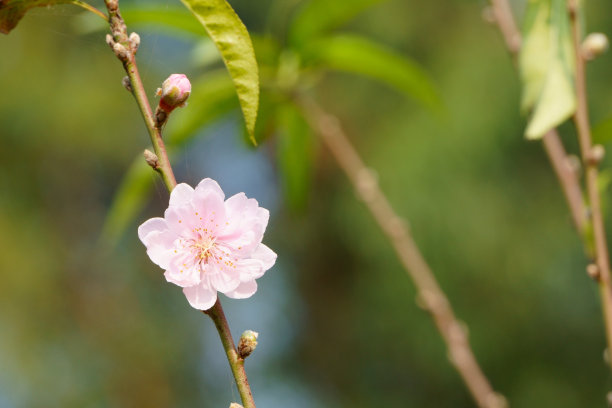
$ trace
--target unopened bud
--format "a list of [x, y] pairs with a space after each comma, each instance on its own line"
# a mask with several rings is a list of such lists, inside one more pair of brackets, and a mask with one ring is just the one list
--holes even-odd
[[123, 61], [128, 59], [128, 52], [127, 48], [123, 45], [119, 43], [114, 43], [112, 47], [115, 53], [119, 59]]
[[243, 406], [237, 403], [231, 403], [229, 408], [243, 408]]
[[107, 7], [109, 10], [110, 11], [116, 11], [118, 8], [118, 1], [116, 0], [107, 0], [106, 3]]
[[243, 359], [247, 357], [256, 349], [257, 343], [258, 333], [250, 330], [246, 330], [241, 336], [238, 346], [238, 352], [239, 356]]
[[114, 49], [115, 42], [111, 34], [106, 34], [105, 40], [107, 44], [112, 48], [110, 49]]
[[143, 153], [145, 160], [149, 166], [156, 170], [159, 168], [159, 160], [158, 156], [154, 153], [147, 149], [145, 149]]
[[602, 145], [598, 144], [592, 147], [588, 158], [591, 164], [597, 165], [598, 164], [602, 161], [605, 155], [605, 149]]
[[587, 264], [586, 270], [589, 277], [596, 281], [599, 281], [600, 277], [599, 268], [596, 264], [592, 263], [588, 265]]
[[606, 52], [609, 46], [609, 42], [607, 36], [602, 33], [592, 33], [587, 35], [583, 42], [581, 46], [581, 50], [583, 57], [587, 60], [592, 60], [598, 56]]
[[140, 36], [136, 33], [134, 32], [130, 34], [129, 39], [130, 48], [134, 54], [136, 53], [139, 47], [140, 43]]
[[161, 97], [159, 104], [159, 108], [168, 113], [175, 109], [177, 107], [181, 107], [185, 105], [191, 91], [191, 85], [189, 79], [183, 74], [172, 74], [162, 83], [162, 87], [157, 90], [157, 95]]
[[122, 84], [127, 91], [132, 92], [133, 88], [132, 90], [131, 82], [128, 76], [124, 76], [122, 80]]

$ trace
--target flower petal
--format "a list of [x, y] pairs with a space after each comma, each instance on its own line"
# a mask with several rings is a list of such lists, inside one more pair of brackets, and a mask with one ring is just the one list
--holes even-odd
[[252, 281], [243, 282], [232, 292], [225, 293], [225, 295], [231, 298], [238, 299], [242, 299], [251, 297], [257, 290], [257, 284], [255, 280], [250, 280]]
[[146, 221], [138, 227], [138, 234], [139, 238], [145, 246], [148, 246], [148, 242], [147, 237], [150, 233], [156, 231], [160, 232], [168, 229], [166, 222], [163, 218], [155, 217], [157, 218], [152, 218]]
[[170, 199], [169, 204], [171, 206], [178, 206], [186, 204], [191, 201], [194, 193], [194, 189], [190, 186], [184, 183], [179, 183], [181, 184], [176, 185], [172, 191], [170, 195]]
[[146, 235], [147, 249], [147, 254], [153, 262], [162, 268], [166, 269], [168, 266], [173, 256], [173, 250], [176, 237], [169, 229], [164, 231], [152, 231]]
[[184, 238], [196, 238], [197, 236], [196, 227], [197, 229], [199, 220], [198, 221], [197, 211], [194, 210], [191, 203], [186, 203], [188, 204], [177, 206], [171, 206], [165, 211], [164, 216], [167, 226], [177, 235]]
[[274, 265], [277, 258], [277, 254], [264, 244], [260, 244], [256, 249], [251, 255], [252, 258], [261, 261], [264, 272], [271, 268]]
[[201, 282], [201, 278], [202, 272], [200, 264], [196, 263], [188, 264], [189, 261], [186, 256], [182, 258], [175, 256], [171, 261], [164, 275], [167, 281], [182, 287], [187, 287], [197, 285]]
[[[241, 282], [239, 278], [239, 274], [234, 270], [229, 271], [229, 268], [224, 268], [216, 264], [214, 268], [210, 268], [215, 271], [209, 270], [206, 272], [212, 272], [208, 275], [211, 285], [218, 291], [224, 293], [229, 292], [235, 290], [239, 286]], [[212, 267], [213, 263], [208, 265]]]
[[183, 292], [191, 306], [196, 309], [201, 310], [207, 310], [211, 308], [215, 303], [217, 299], [217, 292], [211, 287], [207, 281], [203, 280], [199, 285], [188, 287], [183, 288]]
[[216, 235], [217, 231], [225, 226], [226, 220], [226, 213], [222, 193], [220, 194], [212, 188], [203, 188], [201, 189], [196, 189], [193, 201], [195, 216], [195, 221], [199, 228], [206, 233]]
[[217, 182], [209, 178], [205, 178], [196, 186], [195, 190], [199, 193], [209, 192], [213, 192], [220, 196], [222, 201], [225, 199], [225, 195], [223, 191]]

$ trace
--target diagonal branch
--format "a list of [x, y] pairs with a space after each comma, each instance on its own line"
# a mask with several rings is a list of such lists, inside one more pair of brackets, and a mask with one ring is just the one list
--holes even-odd
[[329, 149], [341, 168], [392, 245], [403, 266], [417, 288], [419, 299], [432, 317], [449, 351], [449, 359], [461, 376], [469, 391], [480, 408], [502, 408], [507, 406], [505, 398], [494, 391], [481, 369], [471, 349], [463, 324], [455, 317], [452, 307], [427, 264], [403, 220], [395, 213], [386, 197], [379, 187], [371, 171], [366, 166], [342, 129], [337, 118], [322, 111], [318, 105], [309, 100], [301, 100], [301, 107], [304, 115], [311, 128], [318, 132], [324, 143]]
[[[169, 192], [173, 190], [177, 183], [171, 166], [161, 132], [161, 128], [157, 126], [138, 69], [135, 56], [138, 45], [127, 34], [127, 28], [119, 11], [118, 0], [104, 0], [109, 14], [109, 20], [112, 36], [107, 42], [112, 46], [115, 53], [122, 62], [129, 79], [124, 85], [130, 90], [134, 97], [140, 110], [149, 134], [155, 152], [153, 156], [145, 154], [145, 158], [149, 163], [154, 162], [152, 166], [161, 176]], [[213, 321], [217, 329], [223, 346], [243, 404], [245, 408], [255, 408], [255, 404], [244, 368], [244, 360], [239, 356], [221, 304], [218, 299], [211, 309], [204, 311]]]

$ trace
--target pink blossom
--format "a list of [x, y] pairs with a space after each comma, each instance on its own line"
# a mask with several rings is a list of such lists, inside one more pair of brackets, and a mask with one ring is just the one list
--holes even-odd
[[185, 105], [191, 91], [191, 85], [189, 80], [185, 74], [172, 74], [162, 83], [162, 87], [157, 90], [157, 95], [161, 96], [159, 104], [159, 109], [163, 110], [164, 112], [169, 113], [177, 107], [181, 107]]
[[178, 184], [171, 193], [168, 207], [163, 218], [152, 218], [140, 225], [138, 232], [139, 238], [147, 248], [147, 253], [152, 261], [165, 270], [165, 279], [181, 287], [191, 306], [200, 310], [206, 310], [213, 306], [217, 298], [217, 292], [221, 292], [231, 298], [248, 298], [257, 291], [256, 280], [274, 265], [277, 255], [261, 242], [269, 219], [269, 211], [260, 207], [255, 199], [248, 199], [244, 193], [237, 194], [224, 201], [225, 195], [217, 183], [208, 177], [199, 183], [195, 189], [186, 184]]

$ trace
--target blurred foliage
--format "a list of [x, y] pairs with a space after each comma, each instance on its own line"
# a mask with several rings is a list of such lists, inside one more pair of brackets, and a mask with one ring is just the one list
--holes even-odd
[[[158, 26], [145, 18], [133, 23], [143, 39], [138, 61], [150, 94], [168, 74], [180, 70], [193, 78], [194, 88], [189, 106], [173, 115], [165, 132], [180, 179], [193, 183], [208, 175], [194, 172], [208, 163], [245, 191], [258, 168], [231, 161], [231, 154], [221, 149], [208, 153], [218, 139], [233, 139], [232, 148], [274, 163], [276, 173], [264, 183], [280, 186], [286, 198], [273, 211], [266, 241], [279, 255], [278, 265], [260, 280], [259, 291], [250, 301], [225, 303], [235, 336], [245, 329], [260, 331], [259, 347], [246, 364], [256, 398], [263, 407], [473, 406], [429, 317], [414, 304], [414, 290], [390, 247], [329, 156], [304, 125], [291, 100], [298, 92], [313, 96], [340, 119], [399, 213], [409, 219], [413, 233], [460, 317], [468, 323], [473, 347], [492, 383], [516, 407], [602, 406], [611, 381], [602, 357], [604, 340], [596, 288], [584, 272], [584, 256], [555, 178], [538, 143], [523, 140], [525, 121], [519, 114], [520, 84], [496, 28], [481, 21], [482, 1], [420, 2], [413, 0], [335, 2], [337, 10], [321, 13], [326, 1], [235, 1], [230, 2], [253, 36], [262, 82], [261, 106], [255, 133], [261, 147], [253, 153], [242, 135], [238, 99], [219, 58], [190, 62], [211, 42], [176, 27], [160, 36]], [[0, 102], [0, 232], [2, 284], [0, 288], [0, 407], [226, 406], [237, 397], [212, 324], [188, 306], [179, 290], [166, 283], [159, 269], [150, 263], [135, 233], [136, 224], [163, 211], [167, 195], [152, 172], [139, 171], [135, 161], [149, 142], [133, 101], [119, 84], [124, 73], [105, 43], [103, 31], [84, 32], [79, 10], [65, 6], [32, 10], [9, 36], [0, 36], [0, 71], [4, 95]], [[415, 84], [440, 100], [444, 116], [424, 108], [416, 90], [408, 99], [397, 77], [369, 72], [329, 65], [311, 53], [317, 43], [331, 46], [336, 38], [367, 42], [403, 66], [418, 66]], [[612, 116], [609, 72], [612, 56], [605, 55], [587, 67], [593, 124]], [[587, 4], [588, 31], [610, 32], [611, 4]], [[110, 249], [98, 240], [112, 207], [124, 206], [109, 233], [120, 244]], [[573, 127], [561, 127], [563, 140], [576, 153]], [[148, 2], [125, 2], [126, 9], [153, 8]], [[179, 3], [166, 0], [154, 7], [175, 11]], [[275, 203], [274, 197], [254, 195], [259, 200]]]

